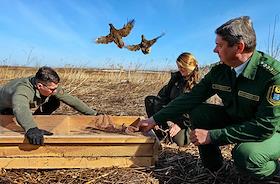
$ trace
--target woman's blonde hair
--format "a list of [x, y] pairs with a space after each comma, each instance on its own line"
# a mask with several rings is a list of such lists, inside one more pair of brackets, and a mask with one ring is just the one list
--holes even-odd
[[176, 61], [180, 67], [181, 67], [188, 70], [192, 71], [186, 78], [186, 86], [185, 90], [188, 91], [190, 91], [193, 87], [194, 85], [198, 83], [199, 79], [198, 64], [197, 60], [195, 58], [192, 54], [188, 52], [183, 52], [185, 53], [180, 54]]

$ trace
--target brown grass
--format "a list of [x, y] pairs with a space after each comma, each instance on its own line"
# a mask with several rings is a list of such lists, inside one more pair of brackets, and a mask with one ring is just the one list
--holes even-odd
[[[204, 169], [199, 158], [197, 147], [191, 145], [186, 147], [180, 148], [173, 145], [163, 144], [163, 149], [159, 156], [159, 160], [155, 166], [148, 168], [128, 168], [124, 169], [116, 168], [86, 169], [69, 169], [47, 170], [3, 170], [0, 173], [0, 183], [149, 183], [154, 184], [159, 183], [174, 184], [181, 183], [192, 184], [196, 183], [203, 184], [214, 183], [237, 184], [250, 184], [265, 183], [252, 180], [252, 179], [237, 172], [233, 165], [230, 152], [233, 145], [222, 147], [222, 151], [225, 158], [225, 166], [217, 173], [212, 173]], [[149, 72], [131, 71], [127, 72], [122, 70], [116, 71], [107, 71], [83, 69], [71, 68], [62, 68], [57, 70], [62, 79], [61, 85], [71, 94], [80, 98], [91, 107], [96, 109], [100, 112], [112, 115], [130, 115], [145, 116], [144, 101], [145, 96], [157, 93], [162, 86], [169, 80], [170, 76], [169, 72]], [[1, 85], [14, 78], [25, 77], [36, 73], [37, 68], [2, 67], [0, 70]], [[77, 114], [77, 112], [64, 104], [54, 113], [59, 114]], [[213, 103], [219, 103], [219, 99], [216, 98], [209, 100]], [[276, 180], [267, 182], [268, 183], [280, 183]]]

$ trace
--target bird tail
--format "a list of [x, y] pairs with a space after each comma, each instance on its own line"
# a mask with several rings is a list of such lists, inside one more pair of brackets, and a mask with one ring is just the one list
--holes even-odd
[[163, 33], [155, 38], [156, 39], [158, 39], [165, 35], [165, 32], [163, 32]]

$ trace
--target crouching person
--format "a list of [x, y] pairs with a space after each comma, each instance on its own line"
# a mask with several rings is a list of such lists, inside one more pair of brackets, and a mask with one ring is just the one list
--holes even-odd
[[32, 117], [32, 115], [49, 115], [57, 109], [60, 105], [60, 101], [72, 107], [83, 114], [88, 115], [95, 115], [98, 113], [96, 111], [90, 108], [83, 102], [77, 98], [72, 96], [64, 91], [59, 85], [60, 78], [54, 69], [45, 66], [40, 68], [39, 69], [35, 76], [24, 78], [19, 78], [11, 80], [10, 82], [0, 88], [0, 114], [9, 115], [14, 114], [18, 123], [20, 124], [25, 131], [25, 135], [29, 141], [30, 144], [38, 145], [42, 145], [44, 142], [44, 135], [52, 135], [52, 133], [38, 128], [36, 123]]
[[[232, 154], [235, 166], [242, 172], [252, 176], [259, 180], [264, 180], [269, 179], [278, 173], [279, 169], [278, 159], [280, 158], [280, 62], [261, 51], [256, 51], [256, 35], [251, 20], [247, 15], [230, 20], [216, 29], [216, 46], [213, 51], [217, 53], [220, 59], [220, 63], [212, 68], [198, 84], [194, 86], [190, 92], [182, 95], [171, 102], [164, 108], [148, 119], [140, 121], [138, 126], [144, 131], [148, 131], [156, 125], [166, 121], [175, 119], [182, 114], [189, 113], [193, 129], [190, 133], [190, 139], [192, 143], [198, 147], [203, 166], [214, 172], [219, 170], [223, 165], [223, 158], [219, 146], [230, 144], [235, 144]], [[204, 101], [216, 93], [222, 100], [224, 106], [203, 103]]]
[[[185, 52], [180, 54], [176, 60], [176, 63], [178, 68], [178, 72], [171, 73], [171, 77], [169, 81], [166, 85], [162, 87], [157, 96], [147, 96], [145, 99], [145, 106], [148, 118], [150, 117], [167, 105], [170, 102], [180, 95], [187, 93], [198, 83], [199, 78], [198, 63], [194, 56], [191, 53]], [[182, 146], [186, 145], [190, 143], [189, 138], [190, 127], [189, 118], [187, 114], [179, 116], [175, 120], [171, 122], [165, 122], [159, 125], [154, 130], [156, 134], [160, 140], [164, 139], [167, 136], [168, 132], [171, 138], [178, 146]]]

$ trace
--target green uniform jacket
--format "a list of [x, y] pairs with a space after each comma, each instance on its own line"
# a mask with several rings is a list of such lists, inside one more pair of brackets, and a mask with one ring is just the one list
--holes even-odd
[[[35, 78], [33, 77], [14, 79], [4, 86], [0, 87], [0, 111], [7, 108], [13, 109], [13, 112], [18, 122], [26, 131], [31, 128], [38, 127], [32, 117], [32, 109], [36, 109], [48, 101], [49, 97], [45, 99], [41, 98], [39, 91], [35, 87]], [[72, 96], [68, 94], [60, 87], [58, 87], [57, 92], [54, 96], [59, 100], [65, 103], [80, 112], [87, 115], [96, 115], [96, 111], [90, 108], [83, 102], [77, 98]]]
[[233, 82], [231, 69], [228, 65], [221, 64], [214, 66], [208, 74], [193, 88], [191, 92], [183, 95], [177, 98], [167, 105], [168, 106], [157, 113], [152, 117], [159, 124], [168, 120], [172, 120], [184, 113], [189, 113], [200, 104], [216, 93], [222, 100], [227, 113], [232, 119], [232, 124], [224, 128], [210, 130], [210, 136], [213, 143], [221, 145], [231, 143], [236, 143], [254, 141], [262, 141], [272, 136], [276, 131], [280, 131], [280, 62], [261, 52], [255, 51], [243, 72]]

